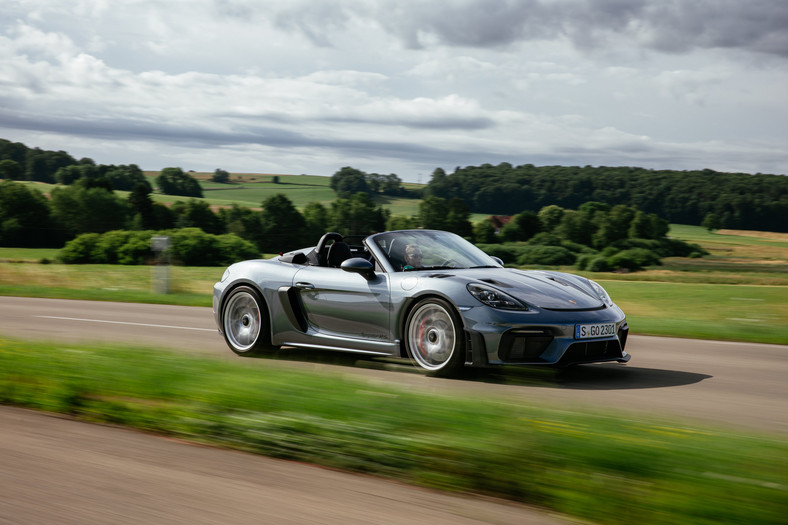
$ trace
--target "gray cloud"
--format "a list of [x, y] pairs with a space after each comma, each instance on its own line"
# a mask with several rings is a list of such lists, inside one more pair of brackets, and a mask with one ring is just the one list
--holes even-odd
[[50, 149], [62, 149], [106, 163], [136, 162], [149, 169], [181, 164], [192, 168], [329, 174], [345, 164], [376, 172], [396, 172], [408, 181], [435, 168], [487, 164], [633, 165], [658, 168], [785, 172], [788, 108], [783, 91], [788, 79], [781, 57], [788, 56], [788, 2], [713, 0], [452, 0], [435, 4], [416, 0], [287, 0], [217, 0], [191, 3], [138, 0], [120, 9], [92, 0], [7, 0], [0, 15], [0, 137]]
[[373, 8], [355, 2], [348, 4], [300, 3], [278, 15], [278, 24], [288, 29], [301, 31], [319, 45], [330, 45], [332, 32], [345, 30], [351, 18], [372, 19], [411, 48], [424, 48], [434, 44], [480, 48], [497, 47], [538, 40], [567, 39], [580, 49], [615, 45], [619, 37], [631, 38], [645, 48], [663, 52], [679, 53], [698, 48], [733, 48], [788, 57], [788, 3], [783, 0], [700, 0], [684, 1], [662, 0], [475, 0], [433, 3], [398, 1], [377, 3]]
[[404, 141], [324, 137], [314, 137], [281, 129], [256, 125], [247, 125], [228, 131], [174, 125], [158, 122], [127, 119], [87, 120], [76, 118], [41, 118], [34, 115], [21, 115], [0, 109], [0, 127], [28, 130], [47, 133], [65, 134], [99, 140], [113, 140], [126, 141], [141, 140], [168, 145], [176, 144], [181, 146], [210, 148], [240, 144], [264, 146], [282, 149], [318, 148], [332, 151], [348, 158], [373, 157], [396, 159], [406, 157], [412, 161], [433, 163], [437, 160], [458, 158], [483, 159], [486, 155], [483, 151], [473, 152], [464, 152], [460, 155], [452, 149], [445, 149]]

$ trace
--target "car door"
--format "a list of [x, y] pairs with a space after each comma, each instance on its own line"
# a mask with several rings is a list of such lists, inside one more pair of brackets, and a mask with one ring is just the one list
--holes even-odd
[[331, 339], [336, 341], [330, 346], [343, 346], [352, 348], [381, 350], [381, 344], [387, 348], [393, 341], [390, 329], [391, 302], [390, 295], [390, 282], [387, 274], [381, 272], [376, 274], [374, 279], [368, 280], [361, 275], [344, 271], [338, 268], [306, 266], [294, 275], [293, 285], [298, 291], [304, 316], [308, 323], [310, 333], [323, 344], [329, 345]]

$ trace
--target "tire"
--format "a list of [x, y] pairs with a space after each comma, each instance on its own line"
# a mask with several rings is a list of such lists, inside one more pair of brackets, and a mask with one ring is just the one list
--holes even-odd
[[449, 377], [457, 374], [464, 366], [465, 343], [462, 325], [458, 315], [452, 305], [440, 298], [427, 298], [417, 303], [408, 314], [405, 326], [405, 340], [407, 350], [412, 360], [431, 375], [441, 377]]
[[272, 347], [268, 341], [269, 327], [268, 315], [265, 304], [260, 295], [256, 290], [248, 286], [240, 286], [232, 291], [223, 303], [222, 312], [222, 330], [226, 342], [232, 351], [238, 355], [245, 356], [255, 355]]

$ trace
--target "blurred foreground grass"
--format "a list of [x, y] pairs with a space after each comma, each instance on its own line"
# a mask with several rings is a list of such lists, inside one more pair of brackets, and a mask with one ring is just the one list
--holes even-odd
[[782, 437], [741, 435], [710, 428], [601, 412], [579, 413], [511, 403], [504, 398], [477, 399], [417, 393], [351, 379], [332, 371], [311, 372], [252, 366], [246, 361], [233, 362], [142, 348], [33, 343], [0, 338], [0, 403], [69, 414], [83, 420], [121, 424], [167, 435], [283, 458], [378, 475], [440, 489], [483, 494], [524, 502], [601, 523], [625, 524], [726, 523], [779, 523], [788, 515], [788, 445]]

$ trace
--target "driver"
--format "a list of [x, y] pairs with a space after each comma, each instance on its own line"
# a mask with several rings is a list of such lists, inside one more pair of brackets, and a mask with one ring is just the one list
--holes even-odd
[[419, 246], [415, 244], [409, 244], [405, 247], [404, 254], [404, 261], [403, 270], [414, 269], [421, 268], [422, 264], [423, 255], [421, 250]]

